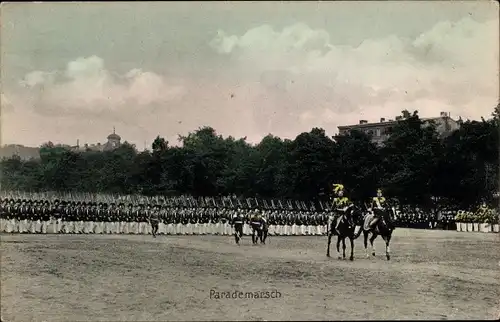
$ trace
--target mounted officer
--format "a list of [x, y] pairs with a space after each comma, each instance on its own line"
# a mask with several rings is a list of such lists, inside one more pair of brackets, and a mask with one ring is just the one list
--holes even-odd
[[[332, 234], [338, 235], [338, 227], [340, 223], [342, 217], [344, 217], [348, 211], [352, 208], [353, 204], [348, 198], [349, 197], [344, 196], [344, 186], [341, 184], [334, 184], [334, 193], [338, 196], [333, 199], [332, 207], [334, 210], [334, 216], [333, 220], [336, 220], [336, 224]], [[350, 218], [346, 218], [347, 220], [351, 220]]]
[[[372, 207], [374, 217], [369, 226], [370, 229], [375, 229], [376, 225], [380, 219], [380, 217], [384, 215], [386, 211], [388, 211], [387, 207], [386, 198], [384, 197], [381, 189], [377, 189], [377, 196], [372, 198], [371, 209]], [[393, 225], [390, 214], [384, 218], [389, 222], [387, 223], [393, 226]]]

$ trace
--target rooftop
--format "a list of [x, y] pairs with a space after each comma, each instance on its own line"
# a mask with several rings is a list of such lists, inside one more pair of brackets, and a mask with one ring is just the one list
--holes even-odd
[[[338, 126], [339, 129], [346, 129], [355, 127], [358, 128], [376, 127], [379, 126], [388, 126], [396, 124], [399, 121], [403, 120], [403, 116], [397, 116], [394, 121], [393, 119], [386, 120], [385, 118], [381, 118], [379, 122], [370, 123], [369, 124], [367, 120], [361, 120], [360, 119], [359, 124], [348, 125]], [[421, 120], [425, 121], [429, 121], [436, 120], [444, 118], [449, 118], [449, 114], [445, 112], [441, 112], [439, 117], [421, 118]]]

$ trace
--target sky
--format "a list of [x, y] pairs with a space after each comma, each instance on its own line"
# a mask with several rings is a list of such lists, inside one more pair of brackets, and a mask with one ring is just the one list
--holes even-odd
[[496, 1], [447, 1], [353, 2], [242, 2], [4, 3], [1, 7], [1, 143], [38, 146], [47, 141], [64, 144], [103, 143], [114, 128], [121, 137], [141, 149], [159, 135], [176, 145], [179, 134], [185, 135], [203, 126], [211, 126], [222, 136], [247, 137], [248, 142], [257, 143], [267, 134], [293, 139], [302, 132], [321, 126], [330, 135], [337, 133], [337, 126], [355, 124], [361, 119], [375, 121], [393, 118], [403, 110], [418, 111], [422, 117], [438, 116], [441, 111], [449, 112], [453, 118], [478, 119], [482, 116], [489, 117], [499, 99], [499, 32], [498, 5]]

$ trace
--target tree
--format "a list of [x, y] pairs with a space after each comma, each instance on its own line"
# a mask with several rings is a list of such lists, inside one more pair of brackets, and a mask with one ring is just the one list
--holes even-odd
[[423, 121], [419, 118], [417, 110], [408, 118], [408, 111], [403, 111], [404, 119], [398, 121], [381, 152], [383, 157], [383, 163], [386, 175], [383, 181], [383, 183], [389, 195], [397, 196], [403, 202], [412, 205], [428, 205], [432, 196], [431, 189], [432, 181], [432, 177], [436, 172], [436, 168], [438, 157], [441, 152], [441, 145], [434, 124], [425, 125]]
[[371, 137], [359, 131], [353, 131], [346, 135], [340, 135], [335, 137], [336, 144], [334, 152], [334, 174], [331, 179], [330, 183], [341, 183], [347, 188], [350, 198], [365, 200], [373, 195], [384, 177], [384, 170], [381, 164], [381, 158], [377, 146], [371, 142]]
[[326, 136], [324, 129], [314, 128], [308, 133], [303, 133], [297, 136], [290, 146], [287, 168], [290, 180], [289, 184], [291, 189], [289, 196], [297, 198], [311, 199], [315, 198], [328, 186], [332, 176], [332, 165], [334, 142]]

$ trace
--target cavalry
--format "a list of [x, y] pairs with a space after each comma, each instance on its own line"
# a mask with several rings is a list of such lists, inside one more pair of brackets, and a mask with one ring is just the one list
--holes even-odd
[[[369, 257], [368, 248], [368, 238], [371, 234], [369, 241], [372, 249], [372, 255], [375, 256], [374, 240], [380, 235], [386, 243], [386, 259], [390, 260], [390, 241], [395, 228], [392, 218], [393, 209], [389, 207], [381, 189], [377, 189], [377, 195], [372, 198], [371, 208], [364, 204], [364, 211], [355, 206], [345, 195], [344, 186], [341, 184], [333, 184], [335, 196], [332, 203], [334, 215], [329, 221], [328, 228], [328, 233], [327, 256], [330, 257], [330, 247], [332, 236], [337, 235], [337, 251], [339, 259], [346, 258], [345, 252], [346, 248], [345, 239], [349, 238], [351, 250], [349, 260], [354, 260], [354, 242], [363, 232], [364, 238], [364, 246], [367, 257]], [[340, 256], [340, 244], [342, 241], [343, 254]], [[355, 231], [356, 227], [359, 223], [360, 227], [356, 233]]]
[[[354, 261], [354, 241], [363, 233], [366, 256], [369, 257], [368, 240], [370, 243], [372, 256], [375, 256], [375, 249], [373, 244], [376, 238], [380, 235], [385, 242], [386, 248], [386, 258], [390, 261], [390, 243], [393, 232], [395, 228], [392, 218], [395, 209], [389, 206], [383, 194], [381, 189], [377, 189], [376, 195], [372, 199], [370, 205], [364, 204], [362, 208], [353, 204], [345, 194], [345, 190], [343, 184], [333, 184], [333, 193], [336, 195], [332, 202], [332, 212], [326, 227], [328, 239], [326, 256], [330, 257], [330, 247], [333, 236], [337, 236], [337, 241], [336, 246], [339, 259], [346, 259], [346, 239], [349, 239], [350, 245], [350, 254], [349, 259]], [[254, 209], [248, 216], [245, 216], [242, 211], [235, 212], [230, 223], [234, 230], [235, 243], [239, 245], [244, 233], [245, 222], [251, 228], [252, 244], [257, 245], [258, 243], [265, 244], [268, 234], [268, 225], [266, 217], [262, 215], [258, 209]], [[341, 242], [343, 251], [341, 256], [340, 249]]]

